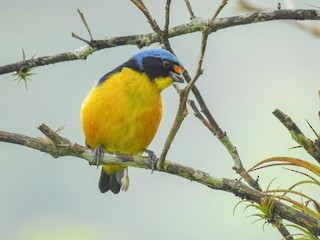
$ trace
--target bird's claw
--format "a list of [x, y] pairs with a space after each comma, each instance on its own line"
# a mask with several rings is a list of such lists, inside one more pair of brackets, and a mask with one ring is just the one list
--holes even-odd
[[153, 151], [146, 149], [143, 151], [146, 152], [148, 155], [148, 159], [151, 163], [151, 171], [152, 169], [151, 173], [151, 175], [156, 168], [157, 160], [156, 154]]
[[94, 151], [94, 158], [95, 164], [97, 165], [97, 169], [101, 163], [101, 159], [103, 158], [104, 151], [103, 153], [103, 145], [99, 144], [101, 145], [98, 145]]

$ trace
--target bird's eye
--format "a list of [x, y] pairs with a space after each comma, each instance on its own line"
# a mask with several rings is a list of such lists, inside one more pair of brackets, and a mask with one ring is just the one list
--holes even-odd
[[163, 67], [166, 69], [170, 69], [171, 65], [170, 62], [165, 60], [164, 62], [163, 60]]

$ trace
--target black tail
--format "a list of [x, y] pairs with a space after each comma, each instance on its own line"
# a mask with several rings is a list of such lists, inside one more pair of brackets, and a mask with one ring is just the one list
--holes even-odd
[[119, 193], [119, 192], [121, 188], [121, 180], [124, 174], [123, 171], [118, 171], [111, 174], [106, 173], [103, 168], [102, 169], [99, 182], [99, 188], [101, 193], [104, 193], [110, 190], [115, 194]]

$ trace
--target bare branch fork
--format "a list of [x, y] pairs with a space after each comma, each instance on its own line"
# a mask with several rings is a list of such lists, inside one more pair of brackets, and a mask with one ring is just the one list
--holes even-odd
[[[71, 141], [59, 135], [54, 131], [45, 125], [43, 124], [38, 128], [47, 138], [33, 137], [25, 136], [25, 135], [0, 131], [0, 141], [17, 144], [44, 152], [49, 154], [55, 158], [66, 156], [71, 156], [81, 158], [89, 162], [89, 164], [95, 164], [94, 157], [92, 150]], [[220, 190], [232, 193], [240, 198], [245, 199], [259, 203], [261, 198], [265, 197], [265, 193], [261, 192], [249, 187], [240, 181], [217, 177], [202, 171], [166, 160], [164, 162], [164, 168], [155, 170], [179, 176], [189, 180], [194, 181], [213, 189]], [[275, 202], [274, 211], [281, 217], [308, 229], [318, 236], [320, 235], [320, 227], [317, 220], [293, 208], [279, 202]], [[129, 155], [110, 153], [105, 153], [101, 163], [104, 164], [109, 164], [122, 165], [140, 168], [151, 169], [151, 164], [148, 159], [149, 158], [138, 155]]]
[[[169, 133], [161, 153], [158, 163], [158, 168], [162, 168], [162, 165], [172, 143], [180, 127], [188, 112], [186, 106], [187, 102], [191, 103], [188, 99], [190, 91], [192, 91], [197, 100], [198, 103], [201, 108], [201, 113], [197, 108], [194, 102], [192, 102], [193, 110], [195, 110], [196, 115], [209, 129], [227, 149], [234, 161], [234, 168], [237, 173], [249, 183], [249, 185], [260, 191], [262, 191], [257, 181], [253, 179], [245, 169], [240, 159], [240, 156], [228, 137], [225, 132], [224, 133], [214, 119], [206, 105], [204, 100], [195, 84], [197, 80], [201, 75], [203, 71], [202, 66], [206, 49], [209, 34], [211, 33], [217, 17], [227, 3], [227, 0], [222, 0], [220, 5], [215, 12], [210, 20], [202, 27], [202, 36], [199, 59], [197, 69], [194, 77], [192, 79], [186, 69], [184, 71], [184, 76], [188, 84], [185, 88], [179, 91], [180, 99], [179, 107], [176, 114], [175, 120]], [[143, 13], [147, 18], [153, 30], [157, 33], [161, 43], [162, 43], [167, 50], [173, 52], [169, 42], [167, 30], [169, 25], [169, 21], [170, 1], [168, 0], [166, 6], [166, 16], [165, 27], [163, 31], [161, 29], [153, 18], [142, 0], [131, 0]], [[191, 5], [187, 4], [188, 9], [192, 11]]]
[[[135, 45], [140, 48], [151, 45], [152, 43], [159, 42], [159, 37], [157, 33], [151, 33], [107, 38], [103, 40], [86, 41], [91, 44], [80, 47], [72, 51], [57, 54], [50, 56], [43, 56], [5, 65], [0, 67], [0, 75], [21, 70], [22, 69], [26, 69], [62, 62], [86, 59], [91, 54], [102, 49], [126, 45]], [[282, 9], [280, 10], [258, 12], [236, 16], [216, 19], [212, 25], [210, 33], [230, 27], [276, 20], [320, 20], [320, 11], [311, 9]], [[190, 33], [202, 31], [203, 28], [209, 21], [193, 17], [189, 23], [176, 26], [168, 29], [168, 38], [175, 37]]]
[[[184, 76], [188, 84], [186, 87], [178, 91], [180, 98], [179, 108], [176, 114], [175, 120], [169, 133], [163, 148], [157, 165], [158, 169], [163, 169], [166, 156], [175, 137], [183, 121], [187, 115], [187, 102], [190, 104], [196, 115], [201, 121], [220, 141], [224, 145], [231, 155], [234, 161], [234, 170], [253, 187], [259, 191], [262, 191], [257, 181], [253, 179], [245, 169], [240, 159], [240, 157], [236, 149], [227, 136], [220, 128], [212, 116], [205, 103], [199, 91], [195, 85], [195, 83], [202, 74], [203, 72], [202, 66], [204, 59], [208, 38], [212, 30], [212, 27], [218, 15], [227, 4], [228, 0], [222, 0], [219, 6], [208, 23], [203, 26], [201, 44], [197, 69], [194, 77], [192, 78], [186, 70], [184, 70]], [[136, 5], [146, 16], [153, 30], [157, 33], [159, 38], [165, 49], [170, 50], [173, 54], [173, 50], [171, 47], [168, 36], [170, 6], [171, 0], [167, 0], [165, 11], [166, 15], [164, 28], [163, 32], [152, 17], [142, 0], [132, 0]], [[291, 235], [281, 221], [279, 224], [275, 224], [280, 233], [288, 240], [292, 240]], [[192, 91], [198, 102], [204, 115], [199, 111], [194, 102], [188, 99], [190, 91]], [[185, 2], [189, 11], [191, 19], [195, 17], [190, 3], [186, 0]]]

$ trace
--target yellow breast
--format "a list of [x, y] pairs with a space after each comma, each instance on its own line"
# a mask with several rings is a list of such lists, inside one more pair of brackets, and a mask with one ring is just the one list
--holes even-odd
[[126, 154], [139, 154], [150, 144], [158, 128], [162, 115], [162, 106], [160, 92], [161, 90], [144, 73], [140, 73], [128, 68], [123, 68], [121, 72], [115, 74], [98, 86], [93, 88], [82, 105], [81, 114], [82, 125], [86, 140], [88, 145], [94, 149], [100, 144], [104, 145], [105, 151], [125, 153]]

